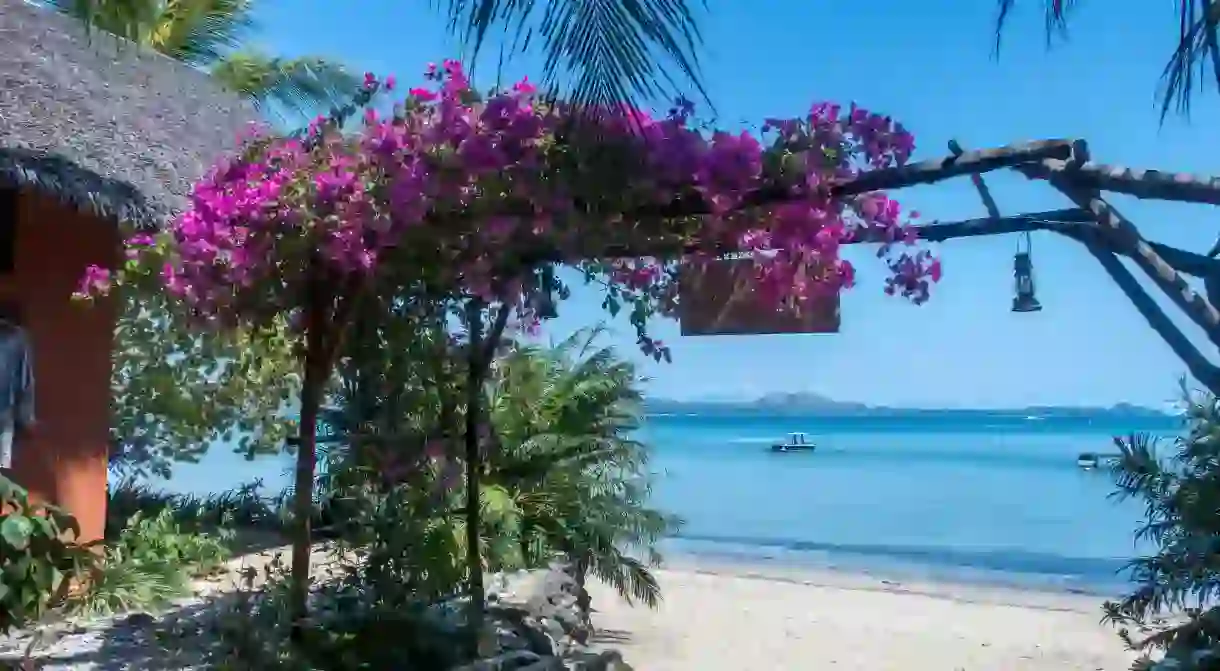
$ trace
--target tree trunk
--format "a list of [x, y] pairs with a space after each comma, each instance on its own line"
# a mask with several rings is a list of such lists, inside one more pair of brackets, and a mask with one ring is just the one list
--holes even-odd
[[320, 303], [311, 303], [307, 310], [304, 374], [300, 396], [300, 436], [295, 467], [294, 492], [294, 522], [289, 603], [292, 620], [292, 639], [299, 642], [303, 635], [308, 615], [308, 596], [309, 592], [314, 480], [317, 456], [317, 427], [322, 396], [327, 379], [328, 363], [325, 348], [325, 335], [326, 321]]
[[483, 565], [479, 542], [481, 521], [479, 479], [482, 462], [479, 447], [479, 432], [483, 401], [483, 382], [485, 367], [481, 356], [483, 348], [483, 301], [472, 298], [465, 309], [468, 332], [467, 379], [467, 404], [465, 420], [466, 508], [465, 512], [466, 522], [467, 562], [470, 601], [468, 605], [467, 625], [469, 629], [471, 655], [477, 659], [479, 652], [479, 643], [482, 634], [485, 608], [485, 591], [483, 579]]

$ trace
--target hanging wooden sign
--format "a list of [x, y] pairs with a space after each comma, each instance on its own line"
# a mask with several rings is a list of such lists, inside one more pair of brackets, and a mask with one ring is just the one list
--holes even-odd
[[721, 259], [698, 267], [688, 265], [681, 268], [678, 313], [682, 336], [793, 334], [815, 334], [838, 333], [840, 325], [840, 303], [838, 294], [808, 300], [793, 308], [777, 310], [773, 305], [759, 299], [752, 289], [755, 270], [751, 259]]

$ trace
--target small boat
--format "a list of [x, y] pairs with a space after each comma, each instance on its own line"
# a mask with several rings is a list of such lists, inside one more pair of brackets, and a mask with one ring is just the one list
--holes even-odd
[[773, 444], [771, 447], [771, 452], [784, 452], [813, 451], [817, 447], [807, 439], [806, 433], [789, 433], [786, 442]]
[[1104, 465], [1108, 466], [1113, 464], [1121, 458], [1121, 454], [1111, 453], [1095, 453], [1088, 452], [1079, 454], [1077, 461], [1077, 466], [1084, 470], [1094, 470]]

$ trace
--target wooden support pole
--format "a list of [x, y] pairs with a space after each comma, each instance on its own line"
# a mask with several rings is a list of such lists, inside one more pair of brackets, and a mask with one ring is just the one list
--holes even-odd
[[1220, 395], [1220, 368], [1210, 363], [1168, 317], [1129, 271], [1113, 253], [1095, 244], [1088, 244], [1089, 250], [1149, 324], [1184, 363], [1192, 376], [1205, 386], [1214, 394]]
[[[983, 178], [981, 173], [971, 173], [970, 178], [983, 203], [990, 217], [999, 220], [1001, 216], [998, 206]], [[955, 140], [950, 140], [948, 144], [949, 149], [953, 156], [960, 158], [965, 152], [961, 145]]]
[[[1091, 212], [1100, 228], [1104, 240], [1125, 255], [1130, 256], [1155, 284], [1197, 324], [1202, 328], [1212, 342], [1220, 346], [1220, 313], [1204, 298], [1191, 289], [1181, 275], [1162, 258], [1142, 236], [1134, 224], [1101, 198], [1100, 193], [1078, 187], [1061, 173], [1053, 173], [1045, 180], [1081, 208]], [[1039, 179], [1038, 171], [1026, 171], [1018, 166], [1019, 171], [1033, 179]]]

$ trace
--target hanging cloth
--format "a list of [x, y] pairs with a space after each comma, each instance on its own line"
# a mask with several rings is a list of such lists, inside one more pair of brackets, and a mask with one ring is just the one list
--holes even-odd
[[15, 434], [31, 426], [35, 422], [34, 407], [34, 379], [32, 350], [25, 330], [8, 320], [0, 318], [0, 468], [11, 468], [13, 455], [13, 439]]

